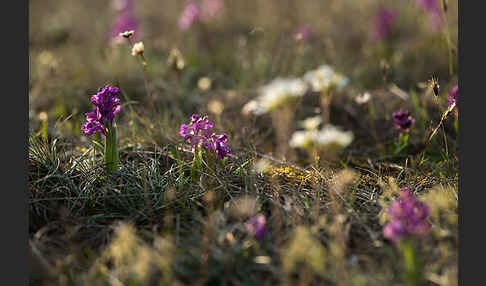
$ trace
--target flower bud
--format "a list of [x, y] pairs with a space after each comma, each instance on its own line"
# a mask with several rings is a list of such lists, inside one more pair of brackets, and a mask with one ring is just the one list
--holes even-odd
[[144, 50], [144, 46], [143, 42], [138, 42], [133, 45], [132, 52], [132, 56], [137, 56], [143, 54]]

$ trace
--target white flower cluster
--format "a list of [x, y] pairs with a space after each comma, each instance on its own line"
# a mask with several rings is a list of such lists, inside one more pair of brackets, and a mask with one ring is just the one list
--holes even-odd
[[309, 89], [315, 92], [320, 92], [324, 90], [334, 89], [341, 90], [348, 84], [349, 80], [348, 78], [335, 71], [328, 65], [320, 65], [317, 69], [309, 71], [301, 78], [277, 78], [265, 86], [261, 88], [260, 96], [254, 100], [252, 100], [245, 105], [242, 110], [242, 113], [246, 115], [251, 114], [260, 115], [274, 110], [286, 104], [291, 104], [299, 97], [303, 96], [307, 91]]
[[291, 103], [296, 99], [303, 96], [307, 90], [305, 83], [301, 79], [295, 78], [277, 78], [267, 85], [262, 88], [262, 95], [259, 100], [262, 108], [268, 111], [271, 111], [286, 104]]
[[317, 115], [319, 116], [310, 117], [306, 119], [299, 122], [300, 126], [307, 130], [317, 130], [317, 129], [322, 122], [322, 120], [321, 116]]
[[339, 149], [347, 147], [352, 141], [354, 137], [353, 133], [350, 131], [342, 131], [336, 127], [332, 125], [328, 124], [320, 130], [312, 129], [294, 132], [291, 139], [289, 143], [290, 147], [308, 149], [314, 147], [321, 149]]
[[320, 92], [325, 89], [336, 88], [337, 90], [341, 90], [349, 83], [349, 79], [341, 74], [334, 71], [331, 66], [325, 65], [320, 65], [317, 69], [309, 71], [303, 75], [303, 80], [310, 85], [312, 91], [316, 92]]
[[302, 79], [296, 78], [277, 78], [265, 86], [261, 90], [261, 94], [258, 98], [247, 103], [243, 108], [242, 113], [247, 114], [252, 113], [256, 115], [260, 115], [274, 110], [285, 105], [293, 103], [297, 99], [305, 94], [307, 90], [307, 85]]
[[317, 136], [318, 131], [314, 130], [301, 130], [303, 131], [298, 131], [294, 132], [290, 140], [289, 145], [290, 147], [295, 148], [309, 149], [316, 145], [315, 144]]

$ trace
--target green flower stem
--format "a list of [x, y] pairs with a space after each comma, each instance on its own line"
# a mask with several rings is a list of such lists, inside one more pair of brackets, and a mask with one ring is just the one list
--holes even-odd
[[402, 241], [399, 246], [400, 250], [401, 250], [404, 264], [404, 270], [406, 285], [411, 286], [417, 286], [422, 285], [423, 280], [422, 279], [422, 267], [421, 262], [417, 254], [414, 246], [411, 241]]
[[216, 153], [214, 152], [210, 152], [206, 150], [205, 155], [204, 157], [207, 165], [207, 172], [208, 174], [205, 179], [208, 189], [213, 189], [215, 186], [215, 177], [217, 173], [216, 169], [218, 161], [217, 163]]
[[395, 146], [394, 155], [397, 155], [405, 149], [407, 148], [409, 140], [409, 134], [407, 133], [405, 134], [400, 134], [397, 141]]
[[193, 162], [191, 170], [191, 177], [193, 182], [198, 182], [200, 178], [202, 166], [202, 151], [201, 147], [196, 147], [194, 154]]
[[108, 173], [112, 173], [118, 169], [118, 165], [119, 157], [117, 143], [117, 138], [116, 123], [113, 123], [113, 125], [108, 124], [106, 131], [105, 138], [105, 147], [104, 151], [105, 155], [104, 157], [105, 163], [105, 168]]

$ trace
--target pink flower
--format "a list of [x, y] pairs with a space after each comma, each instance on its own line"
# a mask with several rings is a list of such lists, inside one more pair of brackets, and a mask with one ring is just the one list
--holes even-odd
[[383, 235], [389, 239], [396, 243], [405, 237], [422, 237], [428, 234], [430, 230], [430, 224], [426, 221], [429, 215], [429, 209], [427, 205], [416, 198], [407, 187], [400, 190], [400, 195], [396, 200], [392, 202], [388, 209], [388, 213], [391, 218], [391, 222], [386, 225], [383, 229]]
[[311, 28], [307, 25], [302, 25], [304, 26], [299, 27], [294, 34], [293, 37], [295, 41], [304, 41], [311, 37], [312, 33], [312, 32]]
[[207, 116], [201, 117], [195, 113], [191, 117], [191, 122], [187, 125], [185, 124], [181, 125], [179, 134], [184, 138], [186, 142], [190, 143], [193, 151], [198, 147], [202, 147], [206, 148], [210, 152], [215, 152], [218, 159], [222, 159], [227, 156], [231, 156], [231, 150], [227, 146], [227, 142], [228, 138], [226, 134], [217, 135], [212, 130], [214, 123], [209, 121]]
[[264, 215], [260, 214], [256, 216], [251, 218], [246, 222], [245, 223], [245, 227], [250, 234], [254, 236], [257, 240], [261, 240], [263, 237], [265, 233], [265, 229], [266, 219]]
[[195, 22], [199, 20], [200, 16], [200, 9], [198, 5], [194, 2], [190, 2], [185, 6], [183, 11], [179, 19], [178, 24], [179, 28], [183, 30], [186, 30], [190, 28]]
[[83, 124], [82, 129], [85, 134], [89, 136], [98, 131], [102, 136], [106, 135], [104, 133], [106, 125], [112, 125], [115, 116], [120, 112], [121, 108], [120, 104], [120, 100], [118, 96], [120, 90], [116, 87], [108, 85], [107, 86], [101, 87], [96, 94], [91, 97], [91, 101], [95, 106], [91, 112], [86, 114], [86, 118], [87, 122]]
[[207, 20], [209, 20], [217, 16], [221, 11], [224, 7], [224, 3], [223, 0], [203, 0], [201, 7], [201, 13], [203, 18]]
[[390, 32], [393, 24], [397, 16], [396, 12], [392, 10], [384, 8], [381, 8], [377, 13], [374, 18], [373, 23], [374, 21], [374, 25], [372, 34], [372, 38], [375, 40], [379, 40], [385, 38]]

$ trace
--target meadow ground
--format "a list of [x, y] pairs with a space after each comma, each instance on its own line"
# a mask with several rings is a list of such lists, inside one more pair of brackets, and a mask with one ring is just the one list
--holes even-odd
[[[132, 1], [30, 1], [29, 6], [29, 248], [32, 285], [457, 285], [458, 249], [458, 173], [457, 1], [412, 0], [408, 1], [345, 0], [313, 1], [272, 0]], [[86, 113], [93, 111], [91, 96], [106, 84], [119, 88], [120, 109], [115, 115], [119, 161], [114, 171], [108, 171], [104, 161], [109, 156], [101, 132], [86, 135]], [[198, 128], [227, 136], [192, 135], [189, 131], [192, 114], [207, 115], [210, 123], [198, 121]], [[125, 39], [117, 34], [132, 29], [134, 34]]]

